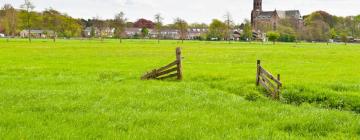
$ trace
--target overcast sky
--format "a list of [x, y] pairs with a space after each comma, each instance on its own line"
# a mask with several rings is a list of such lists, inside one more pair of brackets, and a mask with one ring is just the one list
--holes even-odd
[[[241, 23], [245, 18], [249, 19], [253, 0], [31, 0], [36, 7], [35, 10], [40, 11], [50, 7], [77, 18], [90, 18], [98, 16], [104, 19], [107, 18], [113, 18], [116, 12], [124, 11], [128, 19], [132, 21], [142, 17], [148, 19], [152, 20], [154, 15], [157, 13], [161, 13], [165, 19], [166, 24], [172, 22], [176, 17], [180, 17], [190, 22], [202, 22], [209, 23], [214, 18], [223, 19], [223, 15], [227, 12], [231, 13], [234, 21], [237, 23]], [[354, 15], [360, 14], [360, 0], [263, 0], [263, 10], [272, 10], [276, 9], [281, 10], [291, 10], [298, 9], [303, 15], [311, 13], [312, 11], [321, 10], [328, 11], [329, 13], [341, 16]], [[23, 2], [25, 0], [0, 0], [0, 5], [7, 3], [11, 4], [15, 7], [19, 7]]]

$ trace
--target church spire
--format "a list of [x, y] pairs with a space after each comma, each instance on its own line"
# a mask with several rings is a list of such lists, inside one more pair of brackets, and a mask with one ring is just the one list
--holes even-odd
[[262, 0], [254, 0], [253, 3], [254, 1], [253, 5], [253, 9], [251, 15], [251, 23], [253, 27], [254, 29], [255, 27], [255, 21], [254, 21], [257, 16], [259, 16], [262, 11]]
[[254, 0], [253, 6], [253, 10], [256, 11], [262, 11], [262, 0]]

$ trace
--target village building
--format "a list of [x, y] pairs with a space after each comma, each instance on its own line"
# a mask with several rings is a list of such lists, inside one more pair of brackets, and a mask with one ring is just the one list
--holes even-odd
[[251, 21], [252, 27], [255, 32], [265, 32], [271, 30], [275, 31], [278, 27], [280, 22], [280, 20], [287, 20], [292, 23], [294, 23], [297, 29], [299, 29], [303, 27], [304, 22], [299, 10], [291, 10], [283, 11], [279, 10], [269, 11], [263, 11], [262, 6], [262, 0], [254, 0], [253, 5], [253, 9], [251, 13]]
[[29, 30], [22, 30], [20, 33], [20, 37], [24, 38], [29, 36], [29, 33], [32, 36], [30, 37], [37, 38], [45, 38], [52, 37], [53, 35], [53, 31], [51, 30], [30, 30], [30, 33], [29, 32]]
[[188, 35], [187, 39], [192, 40], [197, 40], [201, 38], [202, 36], [208, 32], [208, 29], [206, 28], [191, 28], [193, 29], [188, 29]]
[[115, 30], [115, 28], [110, 28], [108, 27], [102, 30], [100, 34], [100, 30], [94, 27], [86, 27], [83, 32], [84, 36], [87, 37], [92, 37], [92, 32], [93, 34], [93, 36], [96, 37], [102, 35], [104, 37], [110, 37], [110, 38], [114, 36]]
[[[188, 40], [193, 40], [200, 39], [200, 37], [204, 34], [208, 32], [208, 29], [192, 28], [187, 30], [187, 36], [184, 38]], [[165, 39], [180, 39], [180, 31], [176, 29], [162, 29], [160, 32], [160, 38]], [[125, 34], [127, 38], [135, 38], [141, 35], [141, 32], [142, 28], [126, 28], [125, 30]], [[148, 37], [151, 38], [157, 38], [158, 36], [158, 31], [157, 31], [153, 29], [147, 29], [149, 30], [149, 34]]]

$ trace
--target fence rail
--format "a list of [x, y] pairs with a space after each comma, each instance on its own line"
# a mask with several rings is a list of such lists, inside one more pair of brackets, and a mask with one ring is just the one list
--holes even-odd
[[276, 78], [269, 72], [262, 67], [261, 65], [261, 61], [259, 60], [257, 60], [257, 67], [256, 84], [258, 86], [260, 85], [265, 88], [274, 99], [279, 99], [280, 95], [281, 88], [283, 84], [282, 83], [280, 80], [280, 74], [278, 74]]
[[182, 63], [181, 50], [180, 48], [176, 48], [176, 60], [167, 65], [157, 69], [151, 70], [153, 71], [148, 72], [141, 77], [142, 80], [158, 79], [161, 80], [174, 77], [177, 77], [178, 80], [182, 80], [183, 77], [182, 72]]

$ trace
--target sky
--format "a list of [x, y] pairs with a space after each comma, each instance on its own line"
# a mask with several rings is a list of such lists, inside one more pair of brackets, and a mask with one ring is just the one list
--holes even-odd
[[[224, 19], [224, 16], [228, 11], [231, 15], [235, 23], [240, 23], [245, 19], [249, 19], [252, 6], [253, 0], [30, 0], [36, 6], [35, 11], [41, 11], [47, 8], [51, 7], [61, 12], [76, 18], [84, 18], [86, 19], [95, 17], [99, 17], [103, 19], [113, 18], [115, 14], [121, 11], [125, 12], [126, 18], [130, 21], [134, 21], [140, 18], [144, 18], [152, 20], [155, 14], [160, 13], [164, 18], [164, 23], [169, 23], [173, 22], [175, 18], [179, 17], [191, 23], [210, 23], [212, 19], [216, 18], [219, 19]], [[301, 14], [305, 15], [318, 10], [323, 10], [335, 15], [341, 16], [358, 15], [360, 14], [360, 0], [263, 0], [263, 10], [300, 10]], [[0, 5], [7, 3], [19, 8], [24, 1], [25, 0], [0, 0]]]

